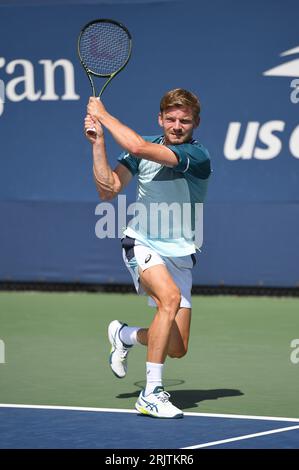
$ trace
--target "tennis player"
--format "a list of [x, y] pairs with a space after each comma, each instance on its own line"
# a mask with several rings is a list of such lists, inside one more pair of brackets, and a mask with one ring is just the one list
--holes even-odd
[[[168, 91], [160, 102], [159, 124], [163, 130], [163, 135], [148, 137], [142, 137], [110, 114], [99, 100], [93, 97], [89, 99], [85, 121], [85, 131], [93, 125], [96, 129], [96, 135], [86, 137], [92, 143], [93, 155], [93, 168], [95, 183], [101, 199], [110, 200], [119, 194], [136, 174], [138, 180], [137, 193], [137, 202], [145, 207], [146, 217], [136, 225], [127, 225], [122, 242], [124, 262], [132, 276], [137, 292], [149, 295], [149, 304], [158, 308], [149, 328], [133, 327], [116, 320], [111, 322], [108, 329], [108, 334], [111, 345], [110, 366], [114, 374], [119, 378], [126, 377], [128, 353], [134, 345], [141, 344], [147, 346], [146, 376], [146, 387], [141, 392], [135, 406], [140, 413], [160, 418], [182, 418], [183, 412], [171, 403], [169, 394], [163, 388], [162, 374], [166, 357], [182, 358], [187, 352], [190, 331], [191, 313], [191, 305], [192, 269], [194, 265], [196, 248], [194, 236], [196, 221], [195, 203], [202, 203], [206, 193], [208, 181], [211, 172], [209, 153], [203, 145], [193, 138], [193, 132], [200, 122], [200, 104], [198, 98], [192, 93], [181, 88]], [[109, 165], [105, 147], [103, 128], [107, 129], [115, 140], [124, 150], [118, 159], [119, 163], [113, 171]], [[167, 208], [189, 206], [190, 217], [184, 220], [180, 211], [173, 211], [170, 217], [162, 217], [162, 221], [152, 224], [151, 209], [162, 203]]]

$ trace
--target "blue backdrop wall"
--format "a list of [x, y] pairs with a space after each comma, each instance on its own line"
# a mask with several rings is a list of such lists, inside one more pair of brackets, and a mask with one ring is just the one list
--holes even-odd
[[[299, 282], [299, 93], [299, 69], [298, 2], [294, 0], [273, 0], [251, 1], [225, 0], [103, 1], [87, 2], [0, 1], [0, 281], [52, 281], [113, 283], [129, 283], [131, 278], [122, 264], [119, 239], [98, 239], [94, 229], [99, 218], [94, 212], [99, 201], [93, 182], [90, 147], [82, 132], [86, 105], [90, 92], [89, 83], [76, 57], [76, 40], [81, 27], [93, 18], [116, 18], [128, 27], [133, 37], [132, 58], [125, 71], [118, 76], [107, 89], [103, 97], [106, 107], [117, 117], [143, 135], [159, 134], [157, 119], [160, 97], [170, 88], [183, 87], [199, 94], [202, 104], [202, 122], [195, 135], [211, 152], [213, 171], [204, 213], [204, 244], [194, 272], [194, 284], [296, 286]], [[120, 149], [107, 134], [107, 146], [111, 163], [115, 165]], [[126, 191], [128, 204], [134, 200], [135, 186], [133, 181]]]

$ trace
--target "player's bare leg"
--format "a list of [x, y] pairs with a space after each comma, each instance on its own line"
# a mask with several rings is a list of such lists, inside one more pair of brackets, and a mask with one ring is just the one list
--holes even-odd
[[174, 358], [180, 358], [187, 354], [190, 333], [191, 317], [191, 308], [181, 307], [178, 311], [173, 324], [171, 330], [167, 353], [169, 357]]
[[191, 309], [186, 309], [180, 308], [181, 295], [179, 290], [168, 271], [164, 265], [156, 265], [140, 273], [140, 280], [145, 290], [155, 301], [157, 305], [157, 311], [149, 330], [139, 330], [137, 334], [140, 341], [148, 346], [147, 361], [155, 363], [164, 363], [166, 356], [169, 350], [170, 355], [184, 355], [187, 349], [190, 327]]
[[[148, 345], [148, 328], [129, 327], [125, 324], [115, 320], [110, 323], [108, 332], [110, 341], [112, 346], [110, 356], [110, 366], [114, 374], [119, 378], [125, 378], [127, 371], [127, 355], [131, 348], [135, 344]], [[191, 316], [191, 309], [182, 307], [178, 311], [171, 328], [169, 341], [168, 344], [167, 355], [172, 358], [181, 358], [187, 353], [190, 330]]]
[[[169, 341], [168, 346], [167, 355], [172, 358], [180, 358], [184, 356], [188, 350], [188, 345], [190, 332], [191, 316], [191, 309], [189, 308], [181, 307], [178, 311], [171, 329]], [[147, 346], [148, 344], [148, 328], [140, 328], [137, 332], [137, 339], [140, 344]]]
[[[170, 346], [182, 355], [185, 350], [185, 345], [188, 341], [190, 322], [185, 327], [188, 334], [184, 343], [175, 320], [180, 308], [181, 295], [179, 290], [168, 271], [164, 265], [156, 265], [140, 273], [140, 280], [145, 290], [155, 301], [158, 308], [155, 316], [147, 332], [147, 337], [145, 337], [145, 332], [140, 332], [144, 342], [147, 340], [147, 382], [145, 391], [141, 392], [135, 406], [141, 413], [163, 418], [175, 418], [182, 417], [183, 413], [177, 408], [170, 403], [168, 393], [164, 391], [162, 384], [162, 372], [164, 363]], [[180, 323], [186, 324], [182, 319], [180, 314]], [[173, 339], [171, 344], [171, 335], [173, 335]]]

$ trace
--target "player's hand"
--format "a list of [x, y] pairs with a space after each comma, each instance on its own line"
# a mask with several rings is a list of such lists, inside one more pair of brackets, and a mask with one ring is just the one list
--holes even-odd
[[[99, 139], [103, 138], [104, 135], [103, 130], [101, 125], [97, 120], [93, 118], [88, 114], [85, 118], [84, 123], [84, 129], [85, 135], [88, 141], [93, 144]], [[85, 132], [89, 129], [93, 129], [94, 127], [95, 131], [96, 132], [89, 133]]]
[[87, 113], [91, 115], [91, 116], [99, 121], [101, 121], [101, 118], [104, 112], [105, 114], [106, 110], [103, 104], [99, 99], [94, 97], [90, 97], [89, 100], [89, 102], [87, 106]]

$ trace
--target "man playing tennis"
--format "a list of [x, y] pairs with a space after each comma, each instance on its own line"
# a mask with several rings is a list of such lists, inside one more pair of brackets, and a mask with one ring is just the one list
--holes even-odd
[[[194, 238], [196, 212], [194, 208], [197, 203], [202, 203], [206, 193], [208, 180], [211, 172], [209, 155], [205, 147], [193, 138], [193, 131], [199, 124], [200, 103], [195, 95], [185, 89], [174, 89], [165, 94], [160, 103], [159, 123], [163, 130], [163, 135], [151, 137], [142, 137], [108, 113], [102, 102], [95, 98], [90, 98], [85, 119], [85, 129], [95, 126], [97, 135], [86, 135], [93, 148], [93, 169], [96, 186], [101, 199], [109, 200], [118, 195], [135, 175], [138, 177], [137, 202], [144, 205], [147, 214], [144, 220], [137, 225], [127, 225], [122, 242], [124, 260], [132, 276], [138, 293], [146, 293], [149, 297], [149, 304], [158, 308], [149, 328], [131, 327], [116, 320], [111, 322], [108, 329], [109, 340], [111, 344], [110, 365], [113, 372], [119, 378], [125, 377], [127, 370], [127, 356], [133, 345], [140, 344], [147, 346], [146, 379], [146, 387], [140, 394], [135, 406], [140, 413], [160, 418], [179, 418], [183, 416], [182, 412], [169, 401], [170, 395], [163, 389], [162, 372], [166, 357], [180, 358], [186, 354], [190, 335], [192, 271], [196, 249]], [[182, 207], [187, 204], [190, 208], [189, 223], [175, 216], [163, 218], [158, 225], [151, 228], [150, 205], [166, 203], [168, 208], [174, 203]], [[105, 148], [103, 127], [107, 129], [115, 140], [124, 150], [118, 159], [119, 163], [113, 171], [109, 165]]]

